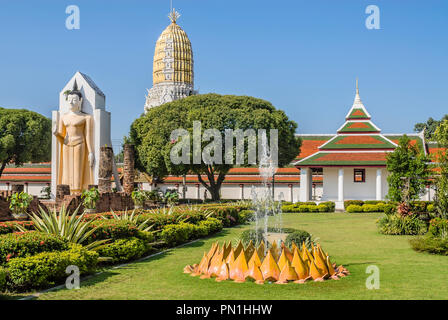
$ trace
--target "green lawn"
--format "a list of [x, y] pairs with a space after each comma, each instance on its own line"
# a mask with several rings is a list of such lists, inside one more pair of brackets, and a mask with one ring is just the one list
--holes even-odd
[[[292, 213], [283, 215], [284, 226], [303, 229], [320, 238], [320, 242], [325, 250], [331, 255], [333, 261], [347, 267], [351, 273], [349, 277], [336, 281], [328, 281], [321, 283], [309, 282], [301, 285], [292, 283], [287, 285], [243, 283], [234, 283], [230, 281], [218, 283], [211, 279], [202, 280], [182, 273], [185, 265], [199, 262], [204, 252], [208, 250], [214, 241], [235, 240], [242, 231], [251, 226], [245, 226], [228, 229], [213, 237], [168, 252], [143, 262], [135, 263], [120, 269], [114, 269], [83, 282], [79, 290], [61, 290], [40, 295], [40, 299], [448, 299], [448, 257], [413, 252], [410, 247], [407, 236], [386, 236], [378, 234], [375, 224], [380, 214], [313, 213], [303, 214]], [[368, 265], [377, 265], [380, 269], [381, 288], [377, 290], [367, 290], [365, 284], [367, 276], [365, 272]]]

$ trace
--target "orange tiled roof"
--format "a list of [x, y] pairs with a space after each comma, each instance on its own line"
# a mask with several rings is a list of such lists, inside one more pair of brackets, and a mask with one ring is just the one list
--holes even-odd
[[386, 152], [324, 152], [320, 152], [300, 163], [300, 166], [379, 166], [386, 166]]

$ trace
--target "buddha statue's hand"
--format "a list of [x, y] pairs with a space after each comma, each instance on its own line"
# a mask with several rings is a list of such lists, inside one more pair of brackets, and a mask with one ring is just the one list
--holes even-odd
[[93, 167], [95, 162], [95, 158], [94, 153], [90, 152], [92, 153], [89, 153], [88, 158], [88, 162], [89, 160], [90, 167]]

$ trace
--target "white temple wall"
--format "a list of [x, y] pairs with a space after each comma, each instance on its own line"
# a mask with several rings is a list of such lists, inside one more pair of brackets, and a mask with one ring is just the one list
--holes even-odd
[[[354, 182], [354, 167], [344, 168], [344, 200], [376, 200], [376, 186], [377, 168], [365, 168], [366, 171], [365, 182]], [[338, 172], [339, 168], [325, 167], [323, 170], [324, 179], [323, 186], [323, 195], [322, 200], [329, 201], [338, 201]], [[387, 170], [384, 168], [381, 169], [381, 197], [384, 201], [388, 191], [387, 178]]]

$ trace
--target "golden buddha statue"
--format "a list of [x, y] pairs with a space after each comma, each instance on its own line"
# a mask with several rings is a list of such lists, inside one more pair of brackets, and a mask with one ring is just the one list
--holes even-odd
[[83, 100], [82, 93], [78, 90], [76, 80], [72, 91], [68, 91], [66, 96], [69, 106], [69, 111], [61, 116], [57, 125], [53, 133], [60, 144], [59, 171], [57, 184], [62, 184], [70, 186], [71, 193], [80, 193], [93, 183], [93, 168], [95, 159], [92, 148], [93, 128], [93, 121], [92, 116], [82, 112], [82, 102]]

